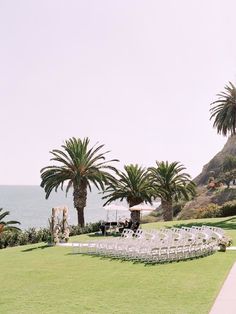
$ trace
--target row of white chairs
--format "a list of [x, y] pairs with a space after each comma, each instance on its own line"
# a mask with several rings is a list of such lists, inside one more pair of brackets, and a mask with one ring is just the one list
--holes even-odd
[[217, 250], [219, 241], [224, 235], [223, 229], [206, 226], [194, 226], [190, 228], [185, 227], [179, 228], [165, 228], [158, 230], [148, 230], [138, 229], [135, 233], [131, 230], [125, 228], [120, 238], [119, 236], [111, 239], [106, 239], [98, 241], [91, 241], [87, 243], [72, 243], [73, 253], [82, 253], [120, 259], [144, 262], [147, 263], [156, 263], [181, 260], [203, 256], [205, 256], [213, 253]]

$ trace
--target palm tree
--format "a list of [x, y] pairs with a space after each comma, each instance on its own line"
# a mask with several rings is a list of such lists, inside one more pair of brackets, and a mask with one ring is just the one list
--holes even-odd
[[195, 193], [195, 185], [190, 179], [190, 175], [186, 173], [182, 172], [186, 168], [178, 162], [173, 162], [171, 163], [162, 161], [160, 162], [156, 162], [156, 167], [152, 167], [148, 169], [150, 175], [151, 183], [155, 192], [155, 196], [161, 198], [161, 204], [163, 211], [163, 216], [165, 221], [173, 220], [173, 212], [172, 205], [173, 201], [177, 201], [183, 198], [188, 201]]
[[218, 94], [217, 95], [219, 99], [210, 104], [214, 106], [210, 110], [211, 113], [210, 120], [214, 118], [214, 120], [213, 127], [217, 129], [217, 133], [222, 134], [225, 136], [229, 133], [229, 134], [234, 135], [236, 134], [236, 87], [230, 82], [228, 83], [230, 84], [225, 86], [225, 91]]
[[103, 190], [108, 179], [113, 176], [106, 170], [117, 170], [109, 164], [115, 160], [105, 161], [105, 155], [108, 151], [101, 153], [100, 151], [105, 145], [94, 146], [89, 149], [89, 139], [85, 138], [82, 140], [74, 137], [66, 140], [64, 145], [62, 145], [63, 150], [54, 149], [50, 153], [54, 156], [51, 160], [56, 162], [59, 164], [57, 165], [48, 166], [41, 169], [41, 187], [43, 187], [46, 193], [46, 200], [54, 189], [56, 192], [59, 187], [63, 190], [64, 183], [67, 182], [66, 193], [67, 194], [70, 188], [73, 188], [73, 195], [74, 207], [76, 208], [78, 217], [78, 225], [84, 227], [84, 209], [86, 205], [87, 197], [87, 189], [91, 190], [91, 183], [95, 185], [96, 188]]
[[[124, 171], [117, 171], [117, 178], [113, 178], [109, 183], [107, 188], [104, 192], [108, 194], [104, 196], [103, 195], [103, 199], [108, 199], [104, 205], [108, 204], [116, 200], [126, 200], [130, 207], [134, 206], [143, 202], [147, 202], [151, 203], [152, 191], [149, 180], [149, 176], [146, 169], [141, 167], [136, 164], [132, 164], [124, 166]], [[140, 211], [131, 211], [131, 219], [133, 223], [140, 223]]]
[[3, 208], [0, 208], [0, 235], [3, 232], [8, 231], [6, 230], [19, 231], [21, 230], [17, 227], [11, 225], [17, 224], [20, 224], [20, 222], [16, 221], [4, 221], [3, 219], [11, 213], [8, 211], [3, 211]]

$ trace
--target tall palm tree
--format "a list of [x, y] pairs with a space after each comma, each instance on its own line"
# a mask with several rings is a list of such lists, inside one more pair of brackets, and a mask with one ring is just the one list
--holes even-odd
[[3, 208], [0, 208], [0, 234], [5, 231], [10, 230], [15, 231], [19, 231], [20, 229], [18, 227], [14, 226], [11, 225], [20, 224], [20, 222], [16, 221], [7, 221], [3, 220], [4, 218], [10, 214], [10, 212], [8, 211], [3, 211]]
[[173, 212], [172, 205], [173, 201], [177, 201], [183, 198], [188, 201], [195, 193], [195, 184], [191, 180], [189, 174], [182, 172], [186, 168], [178, 162], [173, 162], [171, 163], [162, 161], [160, 162], [156, 162], [156, 167], [152, 167], [148, 169], [150, 176], [151, 183], [155, 192], [154, 192], [156, 197], [160, 197], [161, 201], [161, 205], [163, 209], [163, 216], [165, 221], [173, 220]]
[[41, 187], [43, 187], [46, 193], [46, 200], [54, 189], [56, 192], [59, 187], [63, 190], [64, 183], [67, 182], [66, 195], [70, 188], [73, 188], [73, 196], [74, 206], [77, 211], [78, 221], [78, 225], [84, 227], [84, 209], [86, 205], [87, 197], [87, 189], [91, 190], [91, 183], [95, 185], [99, 189], [103, 190], [108, 178], [112, 177], [111, 173], [107, 172], [107, 170], [117, 170], [109, 163], [119, 160], [114, 159], [114, 160], [105, 161], [105, 155], [108, 151], [101, 153], [100, 151], [105, 145], [94, 146], [89, 148], [89, 138], [80, 139], [75, 137], [66, 140], [64, 145], [62, 145], [63, 150], [54, 149], [50, 153], [54, 156], [51, 160], [58, 163], [57, 165], [48, 166], [41, 169]]
[[[147, 202], [151, 203], [152, 191], [149, 180], [149, 176], [146, 169], [141, 167], [136, 164], [132, 164], [124, 166], [124, 171], [117, 171], [117, 178], [113, 178], [109, 183], [107, 188], [105, 191], [107, 195], [104, 196], [103, 199], [108, 199], [104, 205], [108, 204], [116, 200], [126, 200], [130, 207], [138, 204], [142, 202]], [[131, 219], [133, 223], [140, 222], [140, 211], [131, 211]]]
[[210, 119], [214, 119], [213, 127], [217, 129], [217, 133], [221, 134], [225, 136], [229, 133], [229, 134], [234, 135], [236, 134], [236, 87], [230, 82], [228, 83], [230, 84], [225, 86], [225, 91], [218, 94], [217, 95], [219, 98], [210, 105], [214, 105], [213, 106], [210, 110], [211, 114]]

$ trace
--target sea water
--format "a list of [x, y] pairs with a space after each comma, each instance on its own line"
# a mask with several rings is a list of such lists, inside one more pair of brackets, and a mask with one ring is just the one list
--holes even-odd
[[[65, 191], [58, 190], [58, 192], [52, 192], [48, 199], [46, 201], [44, 190], [39, 186], [0, 186], [0, 208], [10, 211], [10, 215], [5, 217], [5, 221], [14, 220], [21, 222], [21, 229], [27, 229], [31, 227], [41, 228], [42, 227], [48, 227], [48, 220], [51, 215], [52, 208], [62, 205], [67, 205], [69, 208], [69, 224], [77, 225], [77, 212], [73, 205], [72, 191], [68, 193], [67, 198], [65, 195]], [[91, 192], [88, 192], [87, 201], [87, 205], [84, 211], [85, 219], [85, 223], [96, 222], [108, 219], [111, 221], [116, 219], [115, 212], [108, 213], [103, 207], [104, 201], [101, 194], [95, 189]], [[129, 211], [125, 212], [117, 212], [118, 218], [129, 217]]]

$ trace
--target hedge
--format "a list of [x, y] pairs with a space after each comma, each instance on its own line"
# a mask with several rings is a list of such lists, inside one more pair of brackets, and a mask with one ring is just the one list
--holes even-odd
[[[16, 231], [6, 231], [1, 233], [0, 236], [0, 249], [4, 249], [3, 248], [16, 246], [29, 244], [43, 242], [49, 242], [49, 241], [51, 237], [49, 228], [42, 228], [38, 229], [34, 228], [30, 228], [26, 230]], [[96, 222], [98, 223], [91, 223], [87, 224], [83, 227], [75, 226], [70, 226], [70, 236], [72, 236], [89, 233], [99, 231], [99, 228], [101, 224], [101, 222]]]

